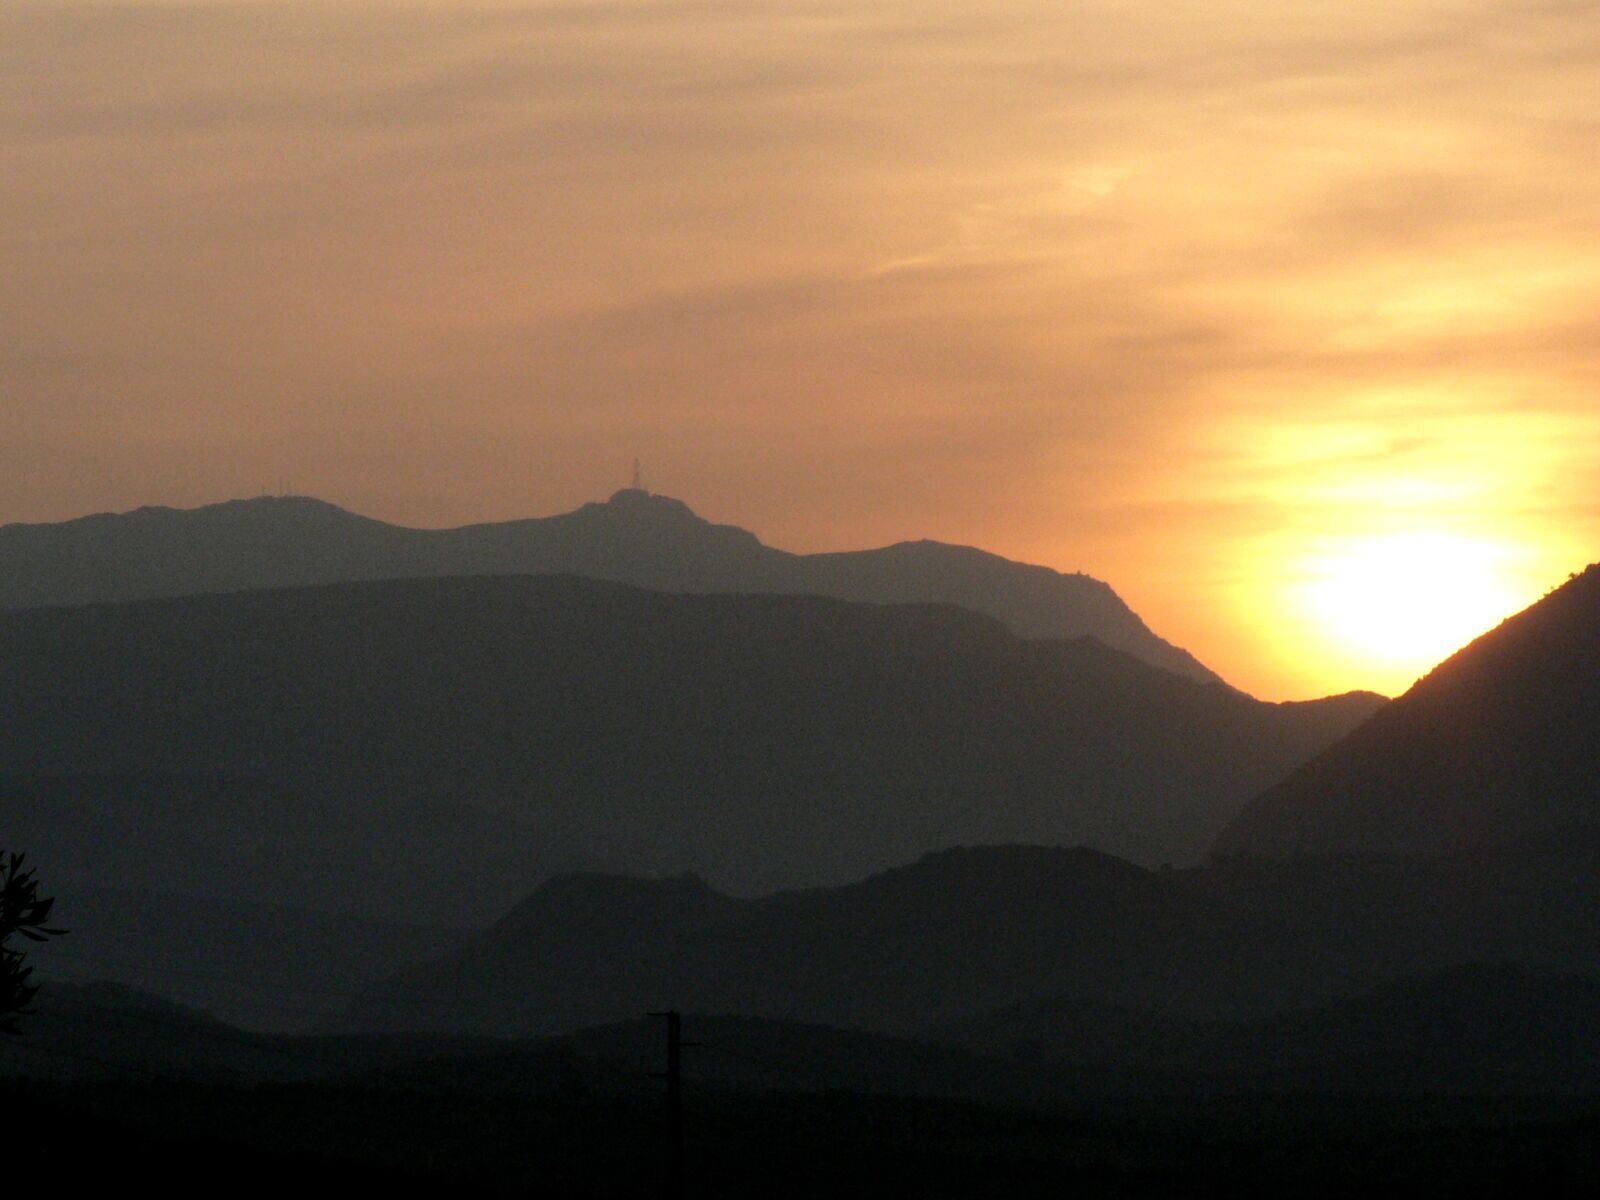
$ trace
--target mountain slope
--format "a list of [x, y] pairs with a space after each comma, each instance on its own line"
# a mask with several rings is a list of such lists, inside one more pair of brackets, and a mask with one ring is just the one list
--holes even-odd
[[[813, 597], [667, 595], [575, 578], [485, 577], [387, 582], [0, 613], [0, 774], [18, 798], [0, 801], [0, 821], [28, 846], [60, 846], [100, 885], [163, 888], [162, 873], [220, 876], [277, 877], [266, 847], [287, 850], [288, 872], [316, 894], [294, 898], [254, 891], [249, 898], [414, 921], [419, 915], [348, 903], [353, 878], [364, 900], [382, 896], [381, 874], [401, 874], [400, 896], [426, 895], [441, 871], [472, 874], [490, 853], [489, 893], [515, 881], [517, 845], [530, 869], [579, 851], [624, 870], [696, 871], [742, 892], [854, 879], [941, 846], [977, 841], [1083, 842], [1147, 862], [1194, 859], [1241, 802], [1351, 727], [1376, 698], [1274, 706], [1158, 670], [1094, 641], [1022, 641], [993, 620], [954, 607], [855, 605]], [[368, 838], [391, 844], [394, 861], [367, 853]], [[425, 919], [461, 922], [462, 914], [430, 911]]]
[[953, 603], [995, 616], [1024, 637], [1068, 638], [1088, 635], [1175, 673], [1210, 683], [1218, 678], [1190, 655], [1153, 634], [1108, 586], [1090, 577], [1021, 564], [973, 548], [921, 541], [850, 553], [798, 555], [767, 547], [745, 530], [708, 523], [675, 499], [630, 489], [563, 515], [442, 530], [421, 530], [388, 525], [310, 498], [259, 498], [185, 510], [146, 508], [123, 514], [102, 514], [57, 524], [0, 526], [0, 608], [76, 604], [350, 581], [475, 574], [572, 574], [676, 592], [802, 593], [881, 603]]
[[1275, 856], [1353, 852], [1428, 854], [1513, 839], [1573, 826], [1600, 825], [1600, 604], [1600, 567], [1593, 567], [1454, 655], [1360, 727], [1253, 801], [1217, 840], [1216, 853]]

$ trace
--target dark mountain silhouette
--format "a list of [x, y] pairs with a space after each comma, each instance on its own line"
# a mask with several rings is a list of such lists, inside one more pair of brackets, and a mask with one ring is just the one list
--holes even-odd
[[351, 994], [375, 984], [403, 969], [440, 956], [467, 940], [468, 931], [415, 924], [383, 923], [307, 909], [159, 892], [90, 889], [59, 895], [57, 909], [73, 936], [34, 948], [29, 957], [50, 990], [65, 981], [104, 981], [145, 990], [251, 1030], [289, 1032], [305, 1029], [344, 1010]]
[[[1582, 1196], [1593, 1193], [1600, 1134], [1592, 1097], [1595, 1022], [1582, 1020], [1594, 990], [1586, 981], [1498, 978], [1419, 980], [1412, 996], [1374, 997], [1278, 1024], [1211, 1028], [1205, 1036], [1245, 1045], [1247, 1068], [1216, 1077], [1056, 1059], [1039, 1050], [1003, 1057], [940, 1044], [790, 1023], [686, 1013], [688, 1141], [691, 1195], [768, 1197], [873, 1196], [1054, 1198], [1061, 1196], [1344, 1197], [1393, 1191], [1434, 1200], [1513, 1195]], [[410, 1037], [260, 1037], [126, 991], [86, 987], [45, 999], [28, 1038], [9, 1040], [0, 1056], [0, 1098], [11, 1143], [6, 1182], [20, 1195], [114, 1191], [148, 1168], [171, 1196], [213, 1196], [220, 1179], [243, 1195], [379, 1191], [386, 1196], [645, 1196], [661, 1191], [661, 1122], [659, 1025], [637, 1021], [529, 1043]], [[1477, 1066], [1451, 1051], [1437, 1022], [1477, 1012], [1487, 1035], [1497, 1004], [1508, 1019], [1530, 1018]], [[1387, 1038], [1410, 1028], [1425, 1051], [1402, 1063], [1388, 1055]], [[1376, 1038], [1376, 1053], [1354, 1065], [1335, 1056], [1346, 1039]], [[1566, 1063], [1550, 1061], [1559, 1035], [1572, 1037]], [[1272, 1067], [1279, 1055], [1304, 1069], [1290, 1078]]]
[[65, 605], [365, 580], [481, 574], [573, 574], [673, 592], [794, 593], [880, 603], [950, 603], [991, 614], [1023, 637], [1072, 638], [1088, 635], [1169, 671], [1208, 683], [1218, 678], [1190, 655], [1153, 634], [1108, 585], [1088, 576], [1017, 563], [973, 548], [920, 540], [859, 552], [798, 555], [767, 547], [743, 529], [706, 522], [678, 500], [628, 488], [610, 499], [558, 516], [440, 530], [409, 529], [365, 518], [313, 498], [288, 497], [233, 501], [192, 510], [147, 507], [125, 514], [100, 514], [59, 524], [0, 526], [0, 607]]
[[[1587, 1062], [1545, 1077], [1520, 1070], [1475, 1072], [1495, 1089], [1478, 1095], [1433, 1059], [1401, 1074], [1371, 1070], [1361, 1091], [1347, 1089], [1355, 1073], [1335, 1068], [1324, 1094], [1254, 1075], [1230, 1084], [1053, 1061], [1046, 1055], [996, 1057], [947, 1046], [800, 1024], [687, 1014], [684, 1023], [699, 1044], [687, 1053], [689, 1195], [774, 1198], [873, 1196], [1052, 1198], [1062, 1196], [1340, 1197], [1386, 1193], [1403, 1180], [1407, 1195], [1436, 1200], [1513, 1195], [1584, 1196], [1593, 1192], [1600, 1135], [1591, 1094], [1572, 1094]], [[213, 1196], [220, 1179], [243, 1195], [373, 1191], [394, 1197], [439, 1195], [637, 1197], [661, 1192], [661, 1084], [645, 1075], [660, 1060], [660, 1027], [638, 1021], [537, 1042], [505, 1043], [429, 1038], [262, 1038], [128, 994], [89, 988], [39, 1012], [35, 1037], [9, 1043], [0, 1057], [0, 1095], [12, 1148], [6, 1181], [19, 1195], [116, 1191], [134, 1170], [158, 1172], [167, 1195]], [[1513, 1004], [1508, 1015], [1536, 1014], [1572, 1032], [1584, 1058], [1595, 1026], [1567, 1023], [1572, 1004]]]
[[1381, 701], [1368, 695], [1276, 706], [1153, 668], [1094, 640], [1023, 641], [994, 620], [953, 607], [864, 605], [807, 597], [667, 595], [575, 578], [486, 577], [373, 583], [0, 613], [0, 798], [7, 835], [53, 859], [60, 884], [169, 890], [362, 913], [375, 919], [457, 924], [488, 920], [541, 878], [582, 858], [644, 873], [699, 870], [720, 885], [747, 892], [849, 880], [945, 845], [983, 841], [1084, 842], [1149, 862], [1196, 858], [1239, 804], [1350, 727]]
[[684, 1008], [913, 1034], [1019, 1005], [1012, 1042], [1038, 1036], [1026, 1018], [1044, 1004], [1095, 1042], [1097, 1028], [1158, 1047], [1194, 1021], [1239, 1021], [1338, 1000], [1409, 976], [1477, 963], [1519, 965], [1542, 973], [1600, 972], [1592, 915], [1600, 904], [1600, 831], [1425, 860], [1325, 859], [1288, 864], [1239, 862], [1191, 871], [1151, 871], [1090, 851], [996, 846], [947, 851], [849, 886], [735, 901], [693, 877], [648, 881], [593, 875], [554, 880], [460, 950], [376, 989], [342, 1020], [350, 1028], [525, 1036], [561, 1032], [671, 1002]]
[[1141, 1006], [1215, 1005], [1238, 988], [1220, 979], [1228, 969], [1217, 940], [1232, 935], [1234, 919], [1173, 875], [1149, 872], [1093, 851], [1014, 846], [946, 851], [845, 887], [734, 902], [693, 877], [650, 882], [588, 875], [552, 881], [473, 942], [438, 963], [406, 973], [353, 1010], [349, 1020], [358, 1028], [401, 1029], [424, 1017], [442, 1030], [524, 1036], [572, 1029], [601, 1018], [619, 1020], [666, 995], [685, 1008], [910, 1033], [1017, 997], [1074, 993]]
[[1272, 941], [1297, 945], [1310, 990], [1329, 995], [1379, 986], [1385, 981], [1471, 963], [1519, 963], [1539, 970], [1563, 973], [1600, 971], [1600, 940], [1595, 937], [1594, 913], [1600, 910], [1600, 827], [1589, 826], [1432, 857], [1331, 856], [1284, 859], [1227, 859], [1188, 875], [1219, 903], [1247, 911]]
[[1254, 800], [1217, 841], [1217, 853], [1277, 856], [1353, 852], [1427, 854], [1514, 839], [1567, 827], [1600, 824], [1600, 600], [1600, 567], [1591, 567], [1551, 594], [1461, 650], [1359, 728]]
[[[1253, 1019], [1193, 1020], [1061, 1000], [1007, 1006], [912, 1038], [792, 1021], [690, 1012], [685, 1021], [695, 1043], [690, 1070], [696, 1091], [821, 1093], [842, 1090], [882, 1096], [958, 1098], [1044, 1112], [1132, 1096], [1329, 1095], [1593, 1096], [1600, 1076], [1600, 978], [1475, 963], [1398, 980], [1323, 1004]], [[604, 1095], [655, 1098], [661, 1085], [647, 1074], [661, 1059], [661, 1025], [641, 1017], [547, 1037], [518, 1039], [432, 1034], [327, 1034], [287, 1036], [249, 1032], [135, 988], [96, 983], [53, 985], [43, 994], [26, 1038], [12, 1042], [0, 1062], [0, 1077], [186, 1079], [252, 1084], [323, 1081], [447, 1096]]]
[[1255, 1020], [1194, 1022], [1062, 1000], [1011, 1007], [940, 1030], [938, 1037], [973, 1051], [1039, 1062], [1052, 1060], [1140, 1078], [1146, 1085], [1209, 1092], [1340, 1092], [1362, 1094], [1408, 1091], [1502, 1095], [1557, 1092], [1591, 1094], [1600, 1087], [1600, 979], [1502, 965], [1471, 963], [1434, 973], [1391, 981], [1373, 991]]
[[[214, 1080], [220, 1078], [253, 1084], [301, 1081], [345, 1081], [373, 1087], [497, 1095], [602, 1094], [658, 1098], [662, 1085], [650, 1075], [661, 1057], [661, 1025], [641, 1016], [619, 1024], [588, 1027], [557, 1037], [519, 1040], [429, 1035], [275, 1035], [240, 1029], [205, 1012], [123, 984], [55, 983], [43, 995], [26, 1039], [0, 1060], [0, 1076], [43, 1076], [57, 1079], [106, 1077]], [[889, 1096], [957, 1097], [1018, 1105], [1060, 1104], [1085, 1093], [1107, 1090], [1097, 1081], [1057, 1064], [1026, 1066], [935, 1042], [789, 1022], [694, 1014], [689, 1019], [697, 1044], [693, 1074], [696, 1088], [810, 1092], [844, 1089]]]
[[[594, 868], [604, 861], [561, 845], [550, 835], [444, 793], [428, 797], [371, 787], [333, 788], [308, 770], [275, 770], [270, 757], [285, 748], [251, 740], [256, 727], [245, 723], [237, 753], [262, 759], [212, 770], [211, 749], [173, 727], [206, 706], [204, 683], [174, 662], [148, 676], [149, 693], [112, 671], [101, 680], [107, 690], [75, 717], [71, 695], [32, 690], [32, 703], [64, 705], [54, 716], [38, 709], [27, 733], [13, 740], [0, 730], [6, 749], [0, 820], [9, 832], [48, 863], [58, 893], [84, 896], [96, 915], [111, 915], [91, 894], [110, 888], [152, 896], [197, 897], [201, 916], [214, 916], [221, 900], [352, 915], [384, 924], [481, 927], [550, 873]], [[28, 754], [27, 738], [67, 737], [78, 763]], [[68, 687], [94, 688], [95, 668], [84, 661], [86, 676]], [[10, 711], [30, 707], [14, 692], [0, 706]], [[94, 727], [78, 726], [78, 716], [96, 723], [107, 739], [97, 748]], [[194, 687], [172, 712], [161, 704]], [[156, 936], [171, 925], [153, 921], [147, 931]], [[190, 661], [188, 671], [204, 670], [204, 661]], [[238, 709], [217, 712], [219, 725]], [[175, 950], [199, 944], [180, 938]]]
[[[438, 1037], [334, 1038], [246, 1030], [217, 1018], [214, 1014], [135, 987], [96, 979], [89, 982], [54, 981], [43, 987], [25, 1036], [10, 1043], [11, 1054], [0, 1057], [0, 1075], [67, 1079], [100, 1078], [227, 1081], [249, 1084], [362, 1077], [420, 1059], [504, 1052], [507, 1044], [497, 1040]], [[552, 1082], [560, 1082], [561, 1065], [549, 1054]]]
[[946, 851], [847, 887], [740, 901], [721, 895], [694, 876], [650, 881], [593, 875], [552, 880], [485, 933], [440, 963], [414, 970], [357, 1008], [351, 1018], [357, 1028], [426, 1028], [520, 1036], [564, 1032], [601, 1021], [622, 1021], [669, 996], [682, 1008], [907, 1033], [1011, 995], [1052, 993], [1090, 975], [1103, 987], [1132, 987], [1142, 1000], [1169, 981], [1144, 978], [1151, 960], [1167, 949], [1204, 942], [1209, 932], [1196, 900], [1159, 876], [1092, 851], [1004, 847]]

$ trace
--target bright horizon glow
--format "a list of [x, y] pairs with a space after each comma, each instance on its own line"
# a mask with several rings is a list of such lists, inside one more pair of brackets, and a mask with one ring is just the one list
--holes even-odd
[[[0, 296], [0, 524], [251, 495], [272, 478], [379, 519], [432, 527], [560, 513], [614, 491], [639, 456], [655, 489], [799, 553], [934, 538], [1105, 579], [1159, 635], [1264, 700], [1404, 688], [1451, 636], [1472, 638], [1600, 556], [1599, 173], [1592, 168], [1600, 35], [1593, 5], [1492, 0], [1222, 0], [1198, 6], [1139, 0], [779, 0], [747, 5], [565, 0], [12, 0], [0, 4], [0, 239], [7, 269]], [[1409, 579], [1385, 538], [1410, 538], [1441, 579], [1436, 619], [1400, 610], [1430, 579], [1371, 598], [1384, 570]]]
[[1424, 530], [1349, 539], [1307, 557], [1298, 573], [1302, 579], [1291, 588], [1296, 606], [1303, 617], [1321, 632], [1329, 650], [1341, 653], [1354, 669], [1382, 678], [1417, 677], [1521, 607], [1523, 602], [1505, 568], [1515, 555], [1514, 549], [1492, 540], [1444, 532]]

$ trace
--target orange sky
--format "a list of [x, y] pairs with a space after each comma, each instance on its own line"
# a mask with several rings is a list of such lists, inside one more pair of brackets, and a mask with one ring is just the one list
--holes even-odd
[[296, 489], [407, 524], [443, 524], [556, 512], [612, 491], [640, 454], [653, 487], [792, 550], [855, 547], [926, 535], [1105, 577], [1159, 631], [1256, 695], [1284, 699], [1361, 686], [1397, 692], [1451, 645], [1600, 557], [1600, 106], [1600, 5], [1559, 0], [1209, 0], [1206, 4], [1062, 0], [577, 0], [530, 2], [4, 0], [0, 29], [0, 520], [49, 520], [148, 503], [188, 505], [257, 492], [288, 475]]

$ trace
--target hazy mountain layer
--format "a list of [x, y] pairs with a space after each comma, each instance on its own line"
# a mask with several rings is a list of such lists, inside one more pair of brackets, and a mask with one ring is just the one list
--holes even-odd
[[[957, 1098], [1038, 1111], [1062, 1110], [1121, 1097], [1260, 1094], [1594, 1095], [1600, 1075], [1600, 979], [1505, 966], [1474, 964], [1400, 980], [1315, 1007], [1250, 1020], [1194, 1021], [1072, 1002], [1018, 1005], [912, 1038], [789, 1021], [688, 1012], [684, 1029], [693, 1043], [686, 1071], [697, 1096], [721, 1090]], [[545, 1038], [509, 1040], [453, 1035], [261, 1036], [153, 996], [109, 984], [47, 986], [27, 1030], [0, 1058], [0, 1076], [187, 1078], [251, 1083], [326, 1080], [453, 1096], [611, 1095], [657, 1099], [661, 1085], [651, 1074], [662, 1058], [662, 1024], [642, 1017]]]
[[1279, 856], [1336, 852], [1429, 853], [1523, 837], [1568, 826], [1600, 824], [1600, 567], [1593, 567], [1454, 655], [1343, 740], [1307, 763], [1249, 805], [1217, 842], [1217, 853]]
[[696, 871], [742, 892], [851, 880], [941, 846], [984, 841], [1087, 843], [1149, 863], [1195, 859], [1242, 802], [1350, 728], [1380, 702], [1369, 695], [1276, 706], [1160, 671], [1094, 640], [1023, 641], [993, 620], [953, 607], [858, 605], [818, 598], [668, 595], [575, 578], [488, 577], [376, 583], [0, 613], [0, 777], [13, 783], [0, 822], [17, 844], [71, 864], [75, 882], [229, 895], [404, 921], [486, 919], [582, 852], [626, 871]]
[[56, 890], [52, 919], [70, 934], [29, 948], [29, 961], [54, 992], [63, 980], [111, 981], [147, 990], [241, 1027], [286, 1032], [308, 1028], [346, 1008], [350, 994], [378, 983], [402, 969], [435, 958], [467, 940], [467, 931], [410, 924], [384, 923], [290, 907], [153, 892], [121, 890]]
[[350, 581], [473, 574], [571, 574], [675, 592], [798, 593], [884, 603], [930, 602], [956, 604], [995, 616], [1024, 637], [1070, 638], [1087, 635], [1178, 674], [1210, 682], [1217, 677], [1186, 652], [1155, 636], [1106, 584], [1088, 576], [1021, 564], [972, 548], [921, 540], [860, 552], [798, 555], [767, 547], [743, 529], [706, 523], [678, 500], [629, 489], [565, 515], [444, 530], [409, 529], [374, 521], [310, 498], [260, 498], [186, 510], [147, 508], [124, 514], [103, 514], [57, 524], [0, 526], [0, 607], [76, 604]]
[[[0, 730], [6, 769], [0, 775], [0, 827], [8, 845], [26, 850], [56, 893], [80, 895], [108, 888], [191, 898], [197, 919], [215, 923], [215, 937], [225, 943], [237, 935], [215, 903], [224, 900], [359, 916], [375, 922], [481, 927], [552, 872], [594, 868], [604, 861], [574, 850], [543, 831], [462, 801], [441, 787], [430, 797], [379, 787], [332, 787], [313, 770], [276, 769], [268, 760], [270, 741], [249, 742], [255, 729], [245, 720], [243, 754], [264, 756], [262, 762], [218, 768], [184, 732], [167, 753], [155, 753], [161, 721], [181, 719], [160, 711], [161, 699], [134, 695], [107, 670], [101, 700], [65, 721], [42, 711], [16, 741]], [[152, 665], [148, 685], [173, 697], [182, 689], [188, 714], [205, 705], [206, 684]], [[52, 758], [41, 743], [31, 755], [24, 737], [59, 737], [74, 747], [67, 760]], [[35, 689], [25, 693], [37, 704], [73, 703]], [[97, 722], [107, 741], [97, 748], [95, 731], [76, 726], [79, 716]], [[207, 939], [175, 938], [171, 950], [198, 950]], [[144, 931], [153, 936], [172, 931], [171, 923], [148, 922]], [[92, 925], [110, 910], [94, 903]], [[219, 723], [232, 719], [226, 707], [216, 714]]]

